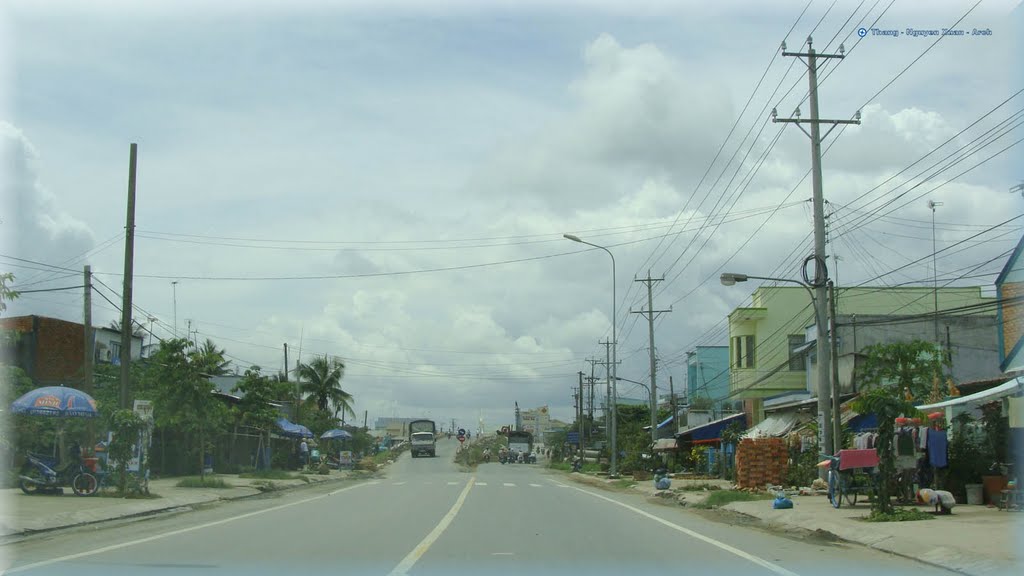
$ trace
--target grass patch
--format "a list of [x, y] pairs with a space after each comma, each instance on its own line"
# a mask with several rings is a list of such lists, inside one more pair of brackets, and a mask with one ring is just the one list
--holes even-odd
[[257, 480], [259, 481], [253, 482], [253, 486], [261, 492], [269, 492], [279, 490], [280, 486], [270, 480]]
[[245, 478], [257, 479], [276, 480], [289, 480], [301, 478], [299, 477], [301, 476], [281, 469], [271, 469], [269, 470], [265, 470], [242, 473], [238, 477]]
[[869, 522], [898, 522], [907, 521], [930, 520], [934, 518], [933, 515], [915, 508], [895, 508], [891, 514], [883, 514], [877, 511], [872, 511], [869, 516], [864, 519]]
[[627, 479], [617, 479], [612, 482], [611, 485], [616, 488], [627, 489], [631, 488], [637, 485], [637, 482]]
[[100, 490], [94, 495], [98, 497], [125, 499], [146, 499], [144, 500], [161, 498], [160, 495], [153, 493], [144, 493], [130, 490], [125, 493], [122, 493], [117, 490]]
[[[552, 469], [569, 472], [573, 469], [570, 461], [563, 461], [561, 462], [549, 462], [548, 467]], [[586, 473], [597, 473], [603, 471], [600, 464], [593, 462], [584, 463], [581, 468], [581, 472]]]
[[182, 478], [176, 485], [177, 487], [188, 488], [204, 488], [225, 489], [234, 487], [222, 478], [210, 476], [204, 477], [195, 476]]
[[770, 500], [774, 498], [772, 495], [765, 493], [753, 493], [729, 490], [715, 490], [701, 503], [695, 505], [695, 507], [709, 509], [707, 508], [718, 507], [734, 502], [765, 500]]

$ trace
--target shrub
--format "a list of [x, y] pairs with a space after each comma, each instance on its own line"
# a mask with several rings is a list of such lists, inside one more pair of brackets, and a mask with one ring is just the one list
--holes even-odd
[[378, 463], [371, 457], [364, 457], [356, 463], [356, 469], [369, 471], [370, 472], [376, 472], [378, 468]]

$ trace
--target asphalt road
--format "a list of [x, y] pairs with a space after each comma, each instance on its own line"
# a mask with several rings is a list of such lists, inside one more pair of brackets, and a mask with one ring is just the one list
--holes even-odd
[[572, 482], [564, 475], [533, 465], [485, 464], [472, 473], [460, 471], [452, 462], [456, 441], [439, 441], [438, 457], [413, 459], [406, 455], [390, 467], [384, 479], [338, 483], [143, 520], [43, 535], [4, 547], [13, 574], [56, 575], [188, 574], [192, 575], [321, 573], [370, 575], [555, 574], [722, 574], [808, 576], [816, 574], [950, 574], [942, 570], [859, 547], [798, 540], [751, 528], [710, 521], [694, 512], [653, 503], [641, 496], [601, 490]]

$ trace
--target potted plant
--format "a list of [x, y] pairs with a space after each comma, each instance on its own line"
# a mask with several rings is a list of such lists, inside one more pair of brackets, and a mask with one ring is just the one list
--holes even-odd
[[963, 413], [952, 419], [952, 435], [949, 442], [949, 472], [945, 488], [954, 494], [958, 501], [970, 504], [984, 504], [983, 498], [979, 493], [982, 489], [982, 476], [988, 471], [991, 461], [986, 455], [986, 449], [984, 441], [976, 427], [971, 425], [972, 420], [969, 414]]
[[1008, 417], [1002, 414], [1002, 401], [994, 401], [982, 406], [982, 420], [986, 445], [984, 451], [990, 462], [990, 467], [988, 471], [982, 478], [987, 502], [993, 505], [999, 505], [1002, 492], [1008, 484], [1008, 477], [1004, 466], [1007, 460], [1009, 433], [1009, 426]]

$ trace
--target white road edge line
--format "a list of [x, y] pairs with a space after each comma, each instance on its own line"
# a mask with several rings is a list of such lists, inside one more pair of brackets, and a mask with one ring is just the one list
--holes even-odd
[[368, 482], [339, 489], [331, 492], [285, 504], [259, 510], [219, 520], [167, 532], [135, 540], [116, 544], [88, 551], [45, 560], [21, 566], [8, 568], [5, 573], [10, 574], [34, 569], [49, 565], [104, 553], [161, 539], [193, 531], [216, 526], [243, 519], [306, 503], [360, 487], [376, 483], [377, 482]]
[[469, 480], [452, 507], [435, 528], [392, 570], [388, 576], [404, 576], [429, 549], [432, 545], [436, 541], [452, 522], [463, 505], [465, 500], [474, 484], [475, 476]]
[[566, 486], [573, 489], [622, 507], [648, 518], [691, 537], [712, 545], [755, 564], [759, 565], [781, 576], [799, 576], [798, 574], [761, 558], [722, 542], [671, 522], [627, 504], [605, 496], [574, 486]]

